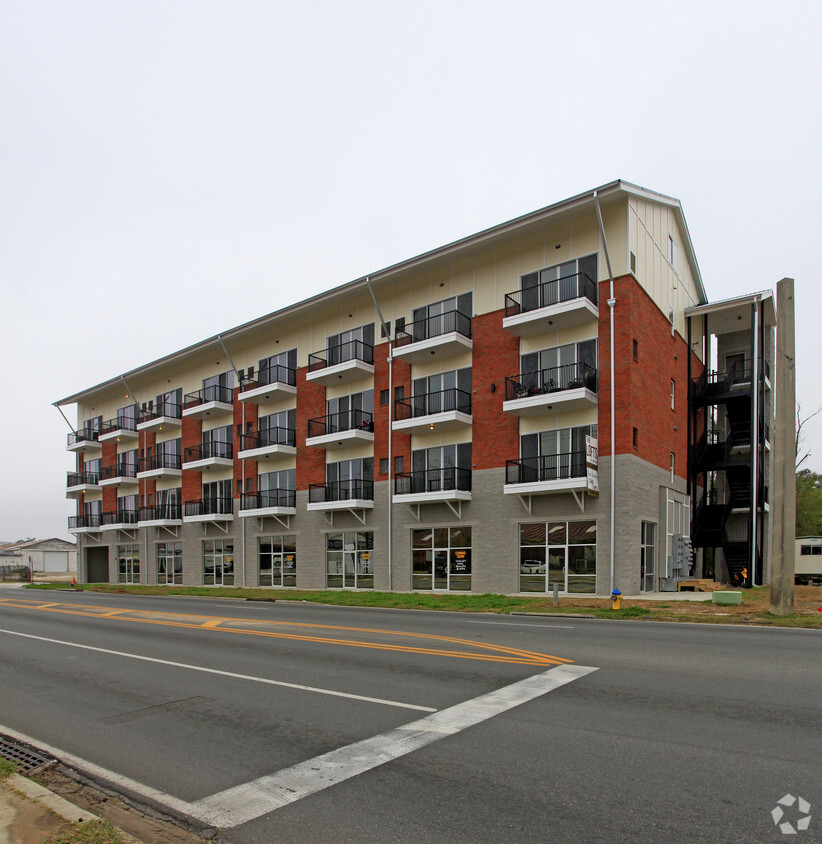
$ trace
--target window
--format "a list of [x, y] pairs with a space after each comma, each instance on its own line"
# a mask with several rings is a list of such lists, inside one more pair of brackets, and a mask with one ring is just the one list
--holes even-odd
[[388, 474], [389, 468], [389, 462], [388, 458], [380, 458], [379, 471], [380, 475], [384, 475]]
[[204, 504], [203, 514], [229, 514], [233, 512], [232, 491], [232, 483], [231, 479], [221, 480], [222, 481], [203, 482], [202, 487], [202, 496]]
[[537, 392], [546, 392], [583, 387], [596, 391], [597, 340], [588, 340], [521, 355], [521, 381], [522, 387], [533, 393], [535, 387]]
[[[258, 384], [262, 386], [275, 383], [282, 383], [294, 386], [296, 383], [297, 349], [295, 348], [259, 360]], [[251, 378], [251, 370], [248, 377]]]
[[258, 545], [259, 585], [277, 587], [296, 587], [296, 536], [292, 535], [259, 536]]
[[138, 404], [132, 404], [118, 409], [116, 417], [118, 427], [128, 430], [136, 430], [138, 414]]
[[528, 434], [520, 436], [520, 459], [517, 479], [509, 478], [508, 483], [522, 483], [557, 480], [586, 476], [586, 435], [596, 439], [598, 435], [598, 425], [589, 425]]
[[134, 477], [136, 473], [138, 461], [138, 449], [134, 449], [117, 453], [117, 464], [118, 476]]
[[401, 400], [405, 398], [405, 388], [403, 384], [398, 386], [394, 387], [394, 400], [396, 401]]
[[328, 588], [362, 588], [373, 589], [373, 565], [374, 534], [370, 531], [351, 531], [340, 533], [330, 533], [326, 535], [326, 567]]
[[398, 487], [397, 492], [401, 494], [432, 492], [444, 490], [471, 490], [472, 442], [463, 443], [419, 449], [412, 452], [412, 477], [401, 479], [408, 482], [408, 489]]
[[218, 401], [228, 403], [232, 403], [232, 392], [234, 385], [234, 373], [232, 369], [220, 374], [207, 377], [202, 381], [203, 389], [203, 402]]
[[391, 334], [391, 322], [390, 320], [381, 324], [381, 330], [380, 334], [381, 338], [390, 338]]
[[161, 490], [157, 490], [156, 495], [156, 499], [157, 511], [156, 518], [161, 519], [180, 519], [181, 514], [182, 489], [180, 487]]
[[332, 501], [354, 499], [373, 500], [373, 458], [358, 458], [326, 464], [326, 501]]
[[806, 545], [801, 545], [800, 556], [807, 556], [812, 555], [812, 546]]
[[675, 453], [671, 452], [670, 455], [670, 463], [671, 481], [673, 482], [675, 479]]
[[327, 400], [326, 405], [327, 420], [326, 425], [326, 432], [331, 433], [361, 428], [365, 430], [373, 430], [374, 394], [372, 389], [362, 392]]
[[638, 361], [638, 342], [636, 339], [632, 339], [632, 354], [634, 361]]
[[472, 557], [472, 539], [470, 526], [412, 529], [412, 588], [416, 590], [428, 590], [437, 589], [453, 591], [471, 591]]
[[227, 425], [216, 428], [202, 431], [201, 438], [202, 438], [201, 459], [210, 458], [232, 458], [232, 452], [233, 430], [232, 425]]
[[399, 418], [403, 418], [404, 409], [412, 410], [415, 417], [456, 410], [467, 414], [471, 414], [472, 367], [467, 367], [462, 369], [448, 371], [413, 380], [413, 395], [398, 408]]
[[332, 365], [351, 360], [359, 359], [369, 363], [373, 363], [373, 350], [375, 331], [374, 322], [366, 325], [344, 331], [338, 334], [332, 335], [327, 337], [328, 365]]
[[648, 522], [641, 522], [641, 536], [640, 583], [641, 592], [649, 592], [654, 591], [655, 581], [656, 530], [656, 524]]
[[380, 391], [380, 406], [388, 406], [390, 401], [390, 393], [388, 389], [384, 389]]
[[469, 292], [418, 308], [413, 309], [413, 321], [409, 327], [412, 333], [412, 341], [418, 341], [455, 331], [467, 336], [471, 337], [471, 319], [473, 308], [473, 294]]
[[520, 538], [519, 587], [521, 592], [543, 592], [552, 591], [555, 583], [559, 590], [569, 593], [596, 593], [596, 541], [597, 533], [595, 521], [520, 523]]
[[140, 544], [136, 544], [117, 545], [116, 549], [118, 568], [118, 582], [127, 584], [140, 583]]
[[598, 255], [594, 254], [558, 264], [521, 276], [520, 282], [522, 311], [528, 311], [584, 296], [596, 305], [597, 301]]
[[234, 553], [233, 540], [229, 539], [203, 540], [203, 584], [208, 585], [225, 586], [234, 585]]
[[638, 430], [636, 427], [632, 427], [632, 445], [634, 449], [638, 448]]
[[636, 275], [637, 269], [637, 260], [636, 255], [632, 250], [630, 253], [630, 270], [632, 274]]
[[162, 585], [182, 584], [182, 542], [162, 542], [157, 544], [157, 575], [158, 583]]
[[674, 272], [678, 272], [678, 246], [672, 235], [669, 234], [668, 241], [668, 260]]
[[399, 473], [404, 472], [404, 455], [398, 455], [394, 457], [394, 472]]
[[671, 409], [674, 410], [675, 408], [675, 381], [671, 378], [670, 387], [670, 393]]
[[258, 431], [256, 447], [262, 447], [272, 445], [283, 445], [296, 446], [296, 408], [274, 413], [260, 416], [258, 420]]
[[295, 507], [296, 468], [280, 470], [262, 473], [258, 475], [259, 506], [263, 508], [280, 506], [285, 507]]
[[180, 418], [183, 396], [182, 387], [177, 389], [161, 393], [156, 396], [156, 407], [155, 411], [157, 416], [166, 416], [174, 418]]

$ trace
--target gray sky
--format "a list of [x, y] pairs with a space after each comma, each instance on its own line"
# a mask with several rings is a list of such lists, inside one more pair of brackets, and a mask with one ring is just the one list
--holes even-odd
[[[620, 177], [681, 199], [711, 300], [773, 287], [783, 275], [796, 278], [798, 398], [808, 412], [822, 404], [822, 383], [817, 376], [821, 295], [816, 282], [820, 181], [820, 6], [814, 2], [623, 3], [343, 0], [335, 2], [154, 2], [5, 0], [0, 6], [0, 276], [3, 294], [4, 395], [0, 424], [4, 454], [0, 492], [0, 539], [66, 535], [65, 473], [75, 464], [65, 449], [67, 426], [50, 402], [225, 329], [423, 251]], [[809, 424], [810, 467], [822, 471], [822, 415]]]

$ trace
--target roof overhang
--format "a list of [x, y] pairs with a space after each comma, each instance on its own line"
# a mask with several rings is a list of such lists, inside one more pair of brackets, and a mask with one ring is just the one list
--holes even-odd
[[773, 327], [776, 323], [776, 310], [773, 292], [769, 290], [765, 290], [728, 299], [692, 306], [685, 309], [685, 318], [708, 316], [708, 332], [716, 334], [724, 334], [739, 330], [737, 323], [742, 322], [746, 328], [750, 323], [752, 306], [761, 304], [764, 324]]

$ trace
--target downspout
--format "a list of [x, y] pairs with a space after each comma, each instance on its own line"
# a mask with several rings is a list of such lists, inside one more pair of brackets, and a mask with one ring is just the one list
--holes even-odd
[[609, 308], [610, 326], [610, 472], [610, 592], [613, 593], [615, 585], [615, 407], [614, 312], [616, 301], [614, 297], [614, 281], [605, 232], [597, 191], [593, 191], [593, 198], [596, 209], [609, 277], [609, 297], [607, 304]]
[[751, 367], [752, 406], [751, 475], [751, 523], [750, 528], [751, 542], [750, 565], [750, 582], [752, 586], [757, 586], [756, 579], [758, 510], [760, 499], [760, 491], [759, 472], [759, 449], [760, 437], [759, 414], [759, 328], [758, 324], [759, 316], [759, 305], [761, 298], [757, 293], [752, 309], [752, 336]]
[[393, 417], [393, 340], [390, 326], [385, 322], [370, 281], [370, 277], [366, 277], [366, 284], [375, 306], [383, 332], [388, 339], [389, 353], [387, 359], [389, 369], [388, 374], [389, 406], [388, 433], [388, 481], [387, 552], [388, 591], [393, 591], [392, 568], [393, 533], [393, 455], [392, 451], [393, 435], [392, 421]]
[[[241, 537], [242, 587], [246, 588], [246, 521], [244, 518], [240, 520], [242, 524]], [[222, 339], [222, 335], [218, 335], [217, 339], [236, 376], [238, 387], [240, 386], [240, 376], [235, 364], [228, 351]], [[245, 457], [241, 461], [241, 486], [240, 495], [244, 494], [245, 484]], [[245, 434], [245, 403], [241, 401], [241, 436]], [[233, 417], [232, 419], [232, 428], [233, 426]]]

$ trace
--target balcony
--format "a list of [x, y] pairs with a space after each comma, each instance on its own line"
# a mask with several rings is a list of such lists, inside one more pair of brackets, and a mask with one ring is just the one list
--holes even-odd
[[164, 504], [158, 505], [140, 507], [138, 513], [138, 520], [140, 527], [165, 527], [180, 526], [182, 523], [182, 506], [179, 504]]
[[137, 426], [137, 431], [160, 431], [165, 427], [180, 428], [182, 425], [182, 409], [179, 404], [167, 403], [163, 403], [152, 409], [141, 410], [139, 416]]
[[554, 455], [548, 455], [506, 461], [506, 475], [504, 489], [504, 494], [531, 495], [557, 493], [587, 489], [587, 479], [586, 456], [584, 451]]
[[451, 467], [444, 467], [408, 473], [398, 473], [394, 480], [394, 503], [405, 503], [409, 504], [457, 501], [470, 501], [472, 497], [471, 487], [472, 473], [470, 469]]
[[135, 528], [138, 522], [139, 511], [135, 509], [118, 509], [114, 511], [103, 512], [101, 522], [101, 530], [105, 531], [116, 530], [130, 530]]
[[350, 410], [313, 419], [308, 421], [308, 436], [306, 440], [306, 446], [326, 448], [330, 446], [349, 444], [356, 441], [374, 442], [374, 434], [373, 415], [369, 412], [358, 410]]
[[142, 479], [162, 477], [181, 477], [182, 473], [181, 466], [181, 456], [178, 454], [160, 454], [147, 458], [141, 458], [138, 463], [137, 479]]
[[373, 358], [373, 347], [358, 340], [352, 340], [316, 353], [309, 354], [309, 370], [306, 374], [306, 380], [328, 385], [348, 382], [374, 373]]
[[396, 332], [396, 341], [393, 355], [397, 358], [413, 363], [417, 363], [449, 357], [472, 349], [472, 318], [456, 310], [452, 310], [439, 315], [432, 316], [406, 324], [405, 328]]
[[138, 463], [128, 463], [124, 462], [113, 466], [106, 466], [101, 468], [99, 483], [100, 486], [138, 486], [137, 474], [138, 468]]
[[209, 416], [217, 416], [233, 413], [233, 388], [212, 385], [193, 393], [186, 394], [184, 397], [182, 414], [184, 418], [188, 417], [204, 419]]
[[263, 400], [270, 400], [296, 395], [296, 371], [292, 368], [277, 364], [266, 369], [260, 370], [255, 377], [248, 377], [241, 379], [239, 397], [241, 401], [259, 402]]
[[586, 273], [578, 273], [514, 292], [505, 295], [505, 314], [502, 326], [518, 336], [526, 336], [553, 331], [588, 322], [597, 322], [599, 313], [597, 302], [597, 285]]
[[184, 506], [184, 522], [225, 522], [233, 520], [233, 500], [229, 498], [207, 498], [198, 500], [186, 502]]
[[597, 370], [591, 365], [584, 363], [575, 363], [505, 378], [505, 398], [502, 410], [520, 416], [530, 416], [542, 414], [548, 411], [563, 411], [584, 409], [597, 406]]
[[66, 498], [76, 498], [88, 492], [97, 491], [100, 489], [99, 482], [99, 473], [95, 472], [67, 472], [67, 479]]
[[119, 418], [104, 421], [101, 426], [98, 440], [102, 442], [113, 440], [119, 441], [128, 440], [137, 440], [139, 436], [136, 419], [124, 417], [117, 417]]
[[466, 427], [472, 424], [471, 394], [457, 388], [450, 388], [441, 391], [418, 395], [396, 401], [392, 426], [393, 430], [408, 433], [419, 433], [428, 430], [447, 430]]
[[217, 467], [233, 467], [233, 444], [220, 441], [211, 441], [202, 443], [196, 446], [184, 448], [184, 460], [182, 468], [186, 470], [199, 470]]
[[68, 517], [68, 531], [73, 534], [94, 533], [100, 531], [102, 517], [100, 513], [88, 514]]
[[99, 431], [88, 429], [80, 429], [75, 432], [69, 433], [67, 437], [67, 451], [74, 452], [78, 452], [96, 450], [100, 450], [102, 447], [99, 442]]
[[308, 511], [326, 511], [360, 509], [373, 509], [374, 505], [373, 494], [373, 481], [357, 479], [309, 485], [309, 500], [307, 506]]
[[275, 427], [261, 430], [254, 434], [240, 435], [240, 449], [237, 455], [239, 459], [256, 459], [276, 454], [296, 455], [296, 430], [290, 428]]
[[240, 517], [257, 517], [291, 515], [296, 515], [296, 491], [285, 489], [270, 489], [254, 493], [241, 495]]

